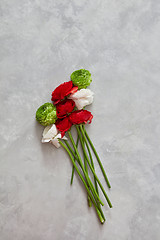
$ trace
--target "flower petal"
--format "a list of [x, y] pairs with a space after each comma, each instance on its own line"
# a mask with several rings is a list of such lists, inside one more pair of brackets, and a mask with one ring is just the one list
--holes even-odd
[[41, 142], [43, 143], [47, 143], [51, 141], [51, 139], [46, 138], [42, 138]]
[[51, 143], [57, 148], [59, 148], [61, 146], [57, 138], [53, 139], [52, 138]]
[[69, 98], [70, 99], [74, 100], [75, 102], [75, 104], [78, 110], [80, 110], [86, 106], [92, 103], [93, 101], [93, 97], [94, 93], [91, 90], [87, 89], [82, 89], [80, 90], [75, 93], [70, 95]]
[[57, 129], [61, 132], [62, 136], [63, 137], [66, 131], [67, 131], [71, 128], [72, 124], [69, 119], [69, 117], [66, 117], [62, 119], [58, 119], [56, 122], [56, 125]]
[[78, 89], [78, 87], [74, 87], [72, 81], [68, 81], [70, 82], [65, 82], [58, 86], [52, 93], [52, 100], [54, 103], [55, 104], [56, 104], [62, 100], [68, 95], [77, 91]]
[[58, 134], [57, 135], [53, 140], [52, 138], [51, 143], [57, 148], [59, 148], [61, 146], [58, 140], [59, 139], [69, 140], [64, 136], [65, 137], [61, 137], [61, 133], [60, 133]]
[[44, 139], [51, 139], [55, 137], [58, 133], [58, 131], [55, 124], [48, 126], [44, 129], [43, 134], [42, 134]]
[[71, 99], [66, 99], [60, 102], [56, 105], [57, 110], [57, 114], [58, 118], [63, 118], [67, 116], [68, 114], [72, 112], [75, 106], [75, 102]]
[[49, 142], [56, 146], [58, 149], [61, 145], [59, 143], [58, 139], [60, 139], [69, 140], [64, 136], [65, 132], [61, 133], [58, 134], [58, 129], [57, 129], [55, 124], [52, 125], [48, 126], [44, 129], [43, 133], [42, 142], [43, 143], [47, 143]]
[[62, 138], [63, 140], [67, 140], [69, 139], [65, 136], [63, 136]]
[[90, 105], [93, 101], [93, 96], [89, 97], [85, 99], [86, 98], [81, 98], [73, 101], [75, 101], [75, 104], [78, 110], [80, 110], [84, 108], [85, 106]]
[[75, 100], [75, 99], [86, 98], [94, 95], [94, 93], [89, 89], [82, 89], [80, 90], [79, 90], [76, 92], [70, 95], [69, 98]]
[[77, 125], [75, 124], [79, 124], [86, 123], [84, 124], [88, 123], [91, 123], [93, 116], [90, 111], [85, 110], [81, 109], [83, 110], [77, 110], [71, 113], [69, 117], [69, 119], [71, 123]]

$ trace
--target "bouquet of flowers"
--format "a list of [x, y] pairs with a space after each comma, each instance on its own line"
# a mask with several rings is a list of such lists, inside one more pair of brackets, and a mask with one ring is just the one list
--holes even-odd
[[[105, 219], [101, 206], [104, 205], [99, 195], [99, 189], [101, 190], [110, 208], [112, 207], [112, 205], [103, 186], [98, 177], [96, 173], [92, 154], [94, 154], [97, 160], [100, 167], [109, 189], [111, 186], [97, 152], [86, 130], [85, 126], [87, 123], [91, 123], [93, 116], [90, 111], [85, 110], [85, 107], [93, 102], [93, 93], [90, 89], [86, 89], [92, 81], [91, 74], [88, 70], [80, 69], [81, 70], [74, 71], [71, 75], [71, 80], [63, 83], [56, 88], [52, 93], [52, 103], [48, 102], [39, 107], [36, 113], [36, 118], [39, 123], [45, 127], [43, 132], [42, 143], [52, 143], [55, 147], [59, 148], [61, 146], [65, 149], [69, 156], [72, 162], [73, 168], [72, 166], [71, 184], [73, 183], [74, 171], [76, 171], [79, 177], [83, 183], [86, 190], [89, 208], [93, 205], [97, 213], [97, 215], [101, 223], [104, 223]], [[75, 126], [77, 134], [76, 141], [74, 139], [71, 130]], [[82, 150], [82, 154], [79, 153], [78, 146], [80, 143]], [[93, 176], [94, 182], [91, 180]], [[89, 169], [91, 173], [89, 176]]]

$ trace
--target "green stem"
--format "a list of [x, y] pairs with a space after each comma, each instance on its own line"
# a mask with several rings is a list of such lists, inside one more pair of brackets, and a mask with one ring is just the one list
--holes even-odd
[[[67, 140], [63, 140], [70, 151], [74, 157], [74, 159], [76, 159], [80, 166], [81, 168], [81, 165], [79, 161], [78, 157], [69, 144]], [[101, 211], [101, 214], [103, 217], [105, 221], [105, 218], [103, 214], [102, 209]], [[97, 202], [97, 205], [99, 206], [100, 210], [101, 208], [99, 202]], [[89, 199], [88, 200], [88, 204], [90, 204]], [[73, 164], [73, 166], [74, 166], [74, 165]], [[98, 192], [97, 193], [98, 195]], [[90, 208], [90, 205], [89, 206]]]
[[[89, 156], [90, 157], [90, 161], [94, 170], [95, 170], [93, 159], [91, 153], [88, 143], [86, 140], [87, 139], [83, 137], [84, 141], [85, 141], [85, 145], [86, 145]], [[97, 192], [97, 194], [98, 192], [99, 194], [98, 189], [97, 181], [94, 175], [95, 188]]]
[[[72, 172], [70, 184], [72, 185], [73, 182], [74, 172], [75, 169], [73, 164], [72, 171]], [[79, 136], [78, 135], [76, 143], [76, 147], [78, 147], [79, 140]], [[74, 161], [76, 161], [76, 158], [74, 156]]]
[[74, 157], [78, 162], [80, 165], [79, 160], [76, 154], [70, 145], [69, 146], [68, 140], [63, 140], [68, 148], [69, 148], [70, 151]]
[[101, 223], [103, 224], [105, 222], [105, 218], [102, 211], [99, 211], [98, 207], [96, 210], [99, 217]]
[[[68, 148], [74, 157], [74, 159], [75, 157], [80, 166], [84, 174], [85, 169], [83, 169], [83, 166], [82, 161], [81, 163], [78, 157], [76, 153], [75, 155], [75, 153], [69, 144], [67, 140], [64, 140], [65, 143]], [[97, 199], [96, 194], [98, 193], [95, 193], [96, 189], [95, 191], [92, 187], [91, 190], [95, 198], [96, 199]], [[86, 177], [87, 183], [89, 179], [90, 181], [89, 176], [87, 181], [87, 179]], [[99, 202], [98, 203], [99, 199], [98, 198], [97, 205]], [[88, 185], [89, 187], [89, 184]]]
[[[95, 170], [94, 164], [91, 152], [87, 141], [86, 138], [83, 138], [88, 151], [89, 157], [90, 157], [90, 161], [94, 170]], [[99, 194], [98, 188], [97, 181], [94, 175], [95, 188], [98, 194]], [[102, 216], [105, 220], [104, 213], [103, 215], [102, 213]], [[101, 208], [100, 204], [99, 203], [99, 208]], [[103, 213], [103, 211], [101, 212]]]
[[[110, 208], [112, 208], [112, 205], [102, 185], [93, 168], [89, 160], [85, 149], [83, 145], [82, 143], [82, 145], [84, 154], [85, 154], [87, 162], [88, 163], [90, 168], [98, 183], [107, 201]], [[80, 131], [78, 127], [79, 126], [76, 126], [78, 133], [78, 134], [80, 138], [81, 143], [83, 142], [82, 137], [80, 133]], [[80, 124], [80, 127], [82, 134], [85, 140], [85, 135], [82, 127]]]
[[111, 186], [108, 179], [102, 164], [95, 148], [91, 140], [88, 135], [86, 130], [84, 126], [82, 127], [81, 125], [81, 129], [84, 130], [85, 136], [86, 136], [89, 143], [96, 157], [102, 172], [107, 184], [110, 189], [111, 187]]
[[[88, 169], [86, 157], [83, 151], [84, 162], [84, 166], [87, 174], [88, 176]], [[90, 200], [89, 194], [87, 200], [88, 198], [88, 206], [91, 207], [92, 205], [91, 198]], [[84, 144], [84, 139], [82, 144], [81, 142], [81, 146], [83, 144], [82, 150], [83, 150]], [[79, 135], [78, 136], [79, 138]]]
[[101, 203], [102, 207], [104, 205], [100, 198], [99, 197], [92, 183], [85, 170], [82, 162], [81, 158], [77, 149], [71, 133], [69, 129], [68, 131], [68, 134], [74, 148], [78, 157], [80, 166], [81, 166], [83, 172], [90, 188], [96, 200], [97, 200]]
[[[86, 156], [83, 151], [84, 162], [84, 166], [87, 174], [88, 174], [88, 169]], [[84, 147], [84, 142], [82, 138], [81, 144], [82, 146], [82, 151]]]
[[[79, 161], [78, 156], [77, 158], [76, 151], [75, 153], [69, 144], [67, 140], [64, 140], [65, 143], [71, 152], [74, 157], [74, 161], [77, 160], [80, 165]], [[89, 195], [88, 194], [88, 199], [87, 197], [88, 200], [88, 204], [90, 208], [92, 205]], [[74, 173], [73, 168], [74, 170], [74, 164], [72, 170], [71, 185], [73, 181], [73, 175]], [[86, 169], [87, 166], [86, 165], [87, 161], [85, 164], [85, 168], [87, 175], [88, 173], [88, 168]], [[79, 141], [79, 134], [77, 139], [78, 141], [77, 140], [76, 145], [77, 148], [78, 143], [77, 142], [80, 142]]]
[[85, 187], [87, 191], [87, 192], [91, 199], [93, 203], [93, 205], [94, 205], [98, 215], [101, 222], [102, 224], [104, 221], [104, 219], [102, 219], [101, 214], [101, 209], [98, 209], [98, 208], [90, 191], [85, 181], [78, 168], [75, 162], [74, 161], [74, 160], [70, 151], [59, 138], [59, 142], [61, 145], [67, 152], [77, 172]]

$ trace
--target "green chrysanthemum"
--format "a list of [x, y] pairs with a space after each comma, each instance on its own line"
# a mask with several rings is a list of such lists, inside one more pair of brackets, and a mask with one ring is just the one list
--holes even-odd
[[82, 69], [81, 69], [79, 70], [74, 71], [71, 75], [71, 79], [74, 85], [79, 87], [77, 88], [79, 89], [87, 88], [87, 86], [89, 86], [92, 81], [91, 74], [88, 70]]
[[49, 124], [54, 124], [57, 119], [56, 108], [52, 103], [46, 103], [44, 104], [38, 108], [37, 112], [36, 113], [36, 119], [41, 125], [46, 126], [51, 125]]

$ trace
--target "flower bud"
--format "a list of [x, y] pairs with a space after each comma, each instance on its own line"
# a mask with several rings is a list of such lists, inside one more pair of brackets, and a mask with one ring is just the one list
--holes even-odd
[[74, 71], [71, 75], [71, 79], [74, 85], [79, 87], [78, 88], [78, 89], [87, 88], [87, 86], [89, 86], [92, 81], [91, 74], [88, 70], [82, 69]]
[[57, 121], [56, 107], [51, 103], [46, 103], [44, 104], [38, 108], [37, 112], [36, 113], [36, 119], [41, 125], [46, 126], [50, 125], [51, 124], [55, 123], [56, 119]]

